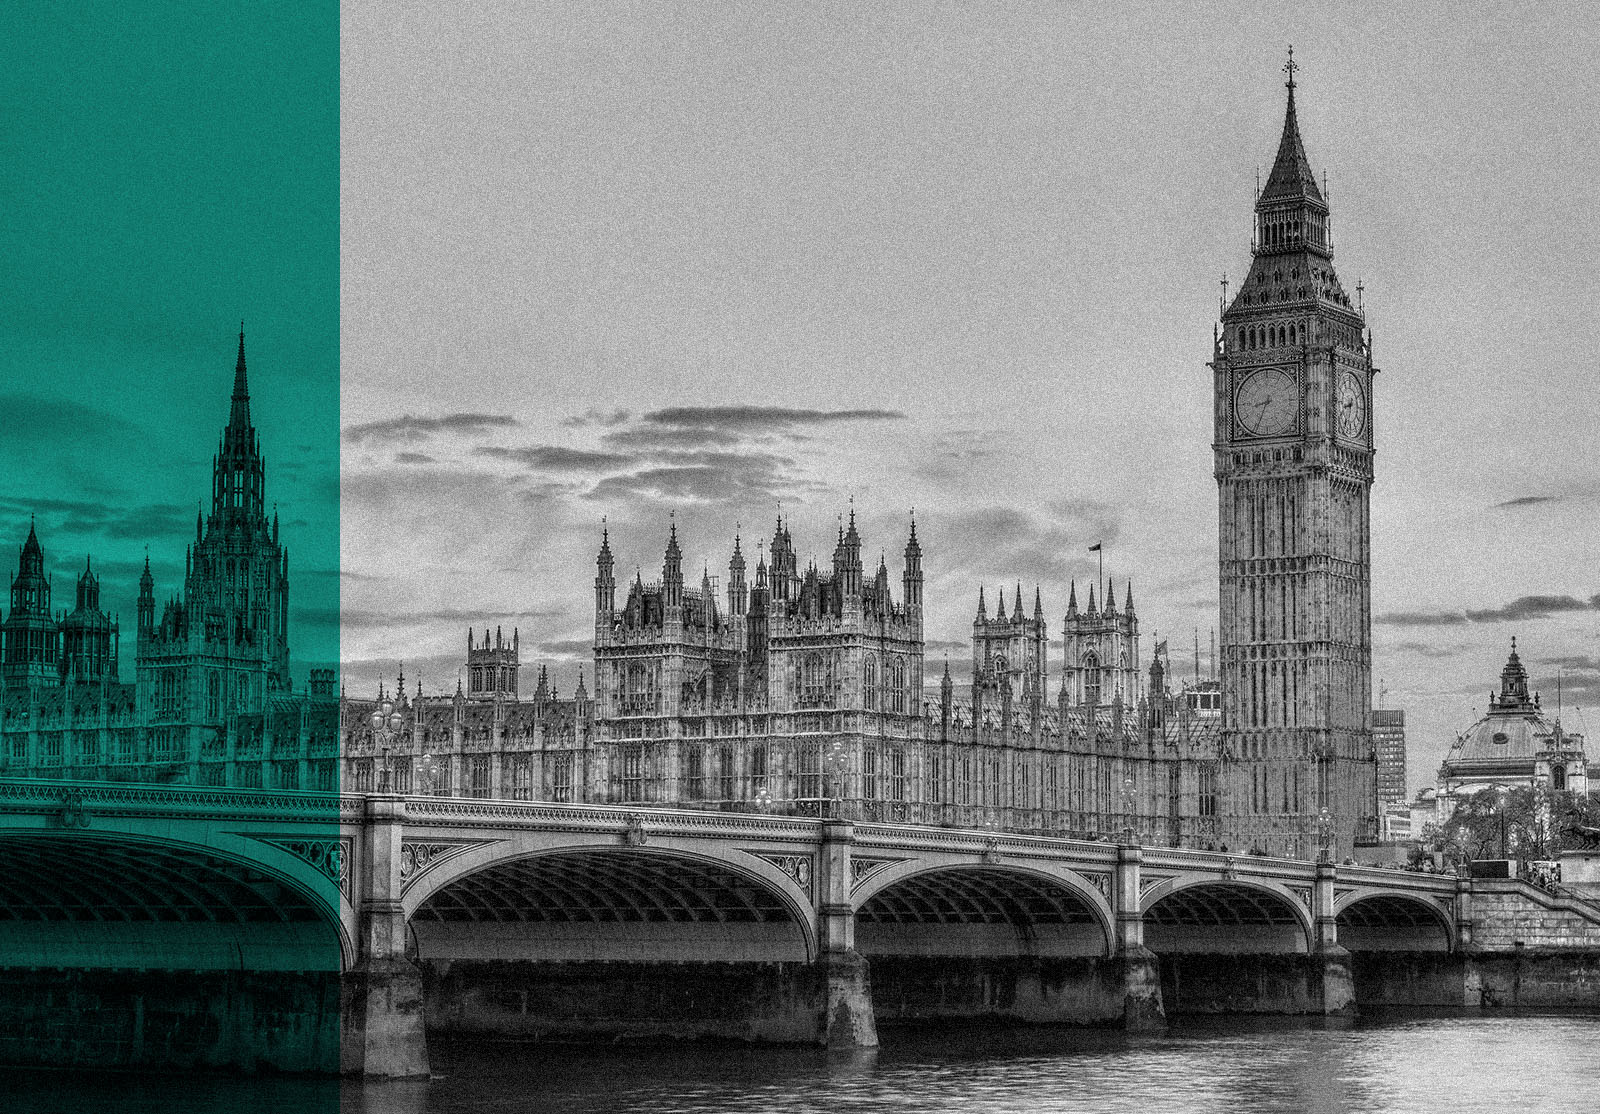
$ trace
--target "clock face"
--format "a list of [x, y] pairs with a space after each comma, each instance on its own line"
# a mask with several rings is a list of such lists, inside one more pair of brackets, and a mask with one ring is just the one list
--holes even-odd
[[1268, 368], [1251, 372], [1237, 389], [1234, 408], [1236, 423], [1243, 433], [1254, 436], [1273, 436], [1291, 432], [1296, 428], [1300, 403], [1297, 377], [1289, 369]]
[[1359, 380], [1355, 374], [1346, 371], [1340, 378], [1335, 398], [1336, 424], [1339, 435], [1350, 440], [1359, 439], [1366, 428], [1366, 404], [1365, 393]]

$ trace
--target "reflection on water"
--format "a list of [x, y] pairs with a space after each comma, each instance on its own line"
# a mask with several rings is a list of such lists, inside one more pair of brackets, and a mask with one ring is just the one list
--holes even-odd
[[1185, 1022], [1161, 1038], [1082, 1030], [1001, 1030], [961, 1035], [888, 1033], [885, 1049], [843, 1056], [811, 1051], [712, 1048], [577, 1050], [525, 1045], [438, 1046], [435, 1061], [440, 1078], [420, 1089], [351, 1088], [343, 1113], [518, 1111], [696, 1113], [775, 1110], [793, 1114], [899, 1111], [1038, 1112], [1305, 1112], [1311, 1114], [1505, 1111], [1512, 1093], [1523, 1114], [1595, 1113], [1595, 1082], [1600, 1079], [1600, 1017], [1474, 1018], [1407, 1019], [1334, 1028], [1276, 1018]]
[[328, 1080], [94, 1076], [0, 1070], [0, 1106], [10, 1114], [80, 1114], [86, 1107], [111, 1111], [214, 1114], [561, 1114], [651, 1112], [703, 1114], [775, 1110], [785, 1114], [950, 1111], [966, 1113], [1166, 1111], [1321, 1114], [1465, 1114], [1512, 1109], [1518, 1114], [1594, 1114], [1600, 1069], [1600, 1017], [1474, 1017], [1373, 1019], [1341, 1029], [1277, 1018], [1186, 1021], [1159, 1038], [1106, 1031], [1019, 1029], [957, 1034], [888, 1032], [888, 1046], [876, 1052], [841, 1055], [809, 1050], [732, 1048], [712, 1046], [586, 1049], [548, 1045], [435, 1043], [433, 1082], [365, 1086]]

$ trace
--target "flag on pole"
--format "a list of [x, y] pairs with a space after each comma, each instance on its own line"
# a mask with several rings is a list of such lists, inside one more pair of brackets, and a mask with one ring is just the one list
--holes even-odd
[[1089, 552], [1097, 552], [1102, 550], [1102, 542], [1098, 542], [1089, 547]]
[[1157, 644], [1155, 652], [1158, 657], [1168, 653], [1167, 647], [1168, 645], [1167, 640], [1162, 640]]

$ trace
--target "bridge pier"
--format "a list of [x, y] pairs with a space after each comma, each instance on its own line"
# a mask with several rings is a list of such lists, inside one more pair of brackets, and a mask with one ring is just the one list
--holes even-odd
[[1332, 862], [1320, 860], [1316, 863], [1312, 895], [1315, 929], [1313, 947], [1320, 969], [1322, 1011], [1325, 1016], [1352, 1016], [1356, 1013], [1354, 983], [1349, 952], [1338, 943], [1335, 907], [1335, 891], [1336, 867]]
[[1122, 970], [1124, 1003], [1123, 1010], [1123, 1027], [1130, 1031], [1161, 1031], [1166, 1027], [1158, 956], [1144, 945], [1144, 922], [1140, 904], [1142, 849], [1137, 846], [1120, 846], [1118, 852], [1114, 883], [1115, 951]]
[[818, 906], [818, 935], [822, 952], [819, 961], [826, 989], [822, 1039], [828, 1048], [875, 1048], [879, 1044], [871, 995], [870, 968], [867, 960], [855, 949], [855, 908], [852, 898], [853, 879], [852, 860], [854, 829], [850, 821], [827, 820], [822, 827], [820, 898]]
[[401, 901], [401, 844], [405, 814], [405, 799], [391, 796], [367, 797], [360, 852], [361, 885], [359, 959], [345, 975], [341, 1040], [341, 1071], [374, 1079], [427, 1078], [429, 1070], [424, 1023], [422, 974], [406, 954], [406, 920]]

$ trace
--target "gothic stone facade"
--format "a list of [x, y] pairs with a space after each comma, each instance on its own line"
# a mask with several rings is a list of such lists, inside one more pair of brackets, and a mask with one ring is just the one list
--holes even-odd
[[0, 631], [0, 770], [6, 775], [154, 781], [294, 789], [336, 789], [337, 706], [332, 670], [313, 670], [309, 690], [295, 693], [289, 684], [289, 563], [279, 539], [277, 517], [265, 517], [265, 463], [250, 415], [244, 344], [241, 330], [228, 418], [214, 462], [209, 515], [197, 516], [195, 540], [186, 552], [184, 589], [167, 600], [157, 621], [154, 579], [147, 560], [139, 583], [135, 681], [118, 680], [119, 624], [100, 608], [100, 584], [87, 563], [78, 583], [75, 611], [54, 616], [41, 546], [32, 527], [20, 555], [9, 612]]
[[1242, 840], [1268, 847], [1290, 839], [1326, 808], [1339, 850], [1376, 836], [1375, 762], [1371, 729], [1370, 490], [1373, 480], [1372, 351], [1362, 314], [1352, 306], [1333, 269], [1329, 209], [1307, 160], [1297, 125], [1292, 61], [1286, 115], [1276, 161], [1257, 200], [1251, 267], [1222, 318], [1213, 358], [1215, 401], [1215, 473], [1219, 488], [1223, 749], [1228, 762], [1228, 827]]

